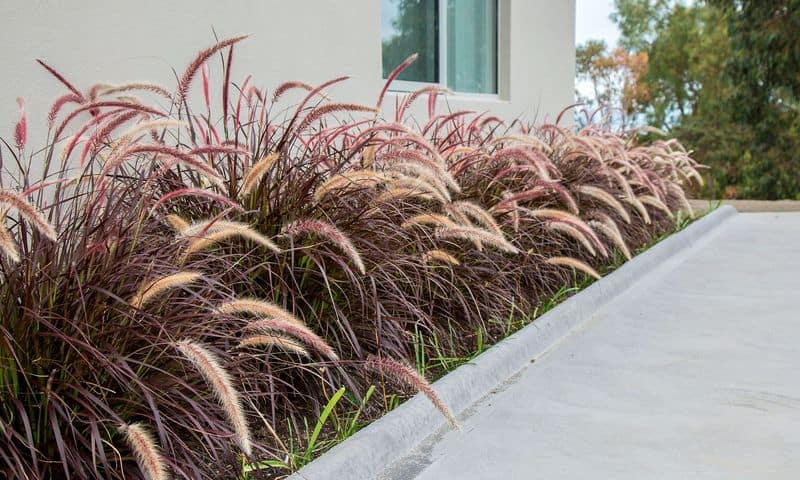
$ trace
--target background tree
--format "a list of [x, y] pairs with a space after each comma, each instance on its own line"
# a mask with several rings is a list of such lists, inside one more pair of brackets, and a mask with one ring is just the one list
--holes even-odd
[[767, 198], [793, 197], [800, 199], [800, 80], [800, 0], [711, 0], [711, 5], [723, 12], [729, 32], [730, 53], [726, 66], [726, 76], [736, 87], [728, 105], [733, 109], [733, 121], [750, 128], [752, 144], [748, 152], [750, 157], [743, 167], [742, 182], [743, 194]]
[[[758, 198], [800, 198], [800, 159], [796, 153], [800, 144], [800, 93], [800, 0], [698, 0], [690, 3], [674, 0], [615, 0], [615, 11], [611, 17], [621, 30], [620, 47], [630, 56], [647, 54], [647, 68], [641, 75], [628, 77], [648, 96], [639, 98], [638, 107], [644, 114], [627, 116], [634, 122], [648, 123], [668, 131], [694, 150], [696, 159], [710, 166], [708, 191], [704, 195]], [[578, 79], [584, 79], [592, 70], [580, 54], [589, 51], [592, 41], [578, 48]], [[622, 66], [607, 66], [606, 69], [625, 71]], [[603, 104], [607, 98], [595, 96]]]
[[627, 126], [636, 121], [635, 118], [649, 100], [649, 89], [642, 79], [648, 68], [648, 54], [644, 52], [630, 53], [621, 47], [609, 52], [605, 42], [592, 40], [576, 49], [576, 60], [578, 64], [578, 79], [591, 85], [592, 93], [590, 97], [578, 92], [579, 100], [593, 108], [608, 107], [620, 114], [620, 121], [623, 126]]

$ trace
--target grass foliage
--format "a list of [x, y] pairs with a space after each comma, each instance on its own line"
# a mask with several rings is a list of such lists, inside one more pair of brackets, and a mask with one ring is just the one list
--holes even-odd
[[[484, 114], [442, 110], [441, 90], [429, 88], [396, 98], [382, 90], [373, 106], [335, 103], [328, 92], [345, 77], [316, 85], [288, 81], [268, 92], [248, 77], [239, 81], [229, 79], [238, 37], [222, 41], [200, 52], [172, 88], [142, 83], [77, 87], [51, 66], [42, 64], [66, 89], [50, 110], [47, 147], [37, 152], [29, 147], [24, 109], [9, 142], [0, 150], [3, 172], [0, 199], [5, 217], [0, 229], [0, 475], [28, 479], [177, 478], [211, 479], [235, 470], [248, 477], [302, 466], [330, 439], [343, 438], [414, 390], [426, 394], [455, 427], [457, 422], [416, 368], [434, 361], [445, 371], [508, 334], [514, 324], [588, 274], [594, 274], [672, 228], [675, 211], [688, 208], [683, 185], [700, 178], [688, 153], [674, 139], [641, 145], [636, 131], [618, 132], [598, 117], [578, 132], [557, 123], [534, 127]], [[370, 396], [382, 399], [383, 408], [365, 404]], [[209, 78], [226, 79], [212, 86]]]

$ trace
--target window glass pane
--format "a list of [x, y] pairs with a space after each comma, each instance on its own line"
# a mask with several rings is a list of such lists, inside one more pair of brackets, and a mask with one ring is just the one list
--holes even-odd
[[438, 47], [439, 24], [438, 0], [381, 0], [381, 26], [383, 75], [385, 79], [395, 67], [413, 53], [419, 53], [417, 61], [403, 71], [398, 79], [405, 80], [437, 83], [439, 78], [438, 66], [439, 62]]
[[447, 82], [450, 89], [460, 92], [477, 93], [497, 93], [497, 0], [447, 0]]

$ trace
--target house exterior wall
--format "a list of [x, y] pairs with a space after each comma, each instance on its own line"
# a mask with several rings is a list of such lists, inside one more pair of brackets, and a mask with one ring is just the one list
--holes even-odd
[[[302, 80], [314, 84], [346, 73], [354, 78], [331, 89], [331, 94], [339, 101], [373, 103], [381, 87], [380, 0], [133, 0], [6, 0], [0, 3], [0, 64], [2, 68], [0, 96], [0, 136], [10, 139], [17, 116], [16, 96], [26, 98], [31, 147], [42, 146], [46, 132], [46, 116], [50, 103], [65, 90], [34, 61], [39, 57], [54, 66], [81, 89], [96, 82], [119, 83], [130, 81], [153, 81], [169, 87], [175, 84], [174, 68], [180, 73], [196, 52], [214, 42], [212, 28], [220, 38], [246, 33], [251, 36], [236, 47], [233, 78], [238, 81], [252, 73], [257, 85], [271, 89], [284, 80]], [[532, 120], [550, 118], [574, 100], [574, 0], [500, 0], [500, 95], [493, 97], [454, 95], [446, 99], [453, 109], [488, 110], [506, 118], [522, 116]], [[220, 81], [217, 59], [210, 63], [212, 80]]]

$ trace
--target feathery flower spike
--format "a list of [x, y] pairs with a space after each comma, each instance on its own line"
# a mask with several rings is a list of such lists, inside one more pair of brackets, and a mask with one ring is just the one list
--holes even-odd
[[217, 308], [217, 312], [224, 315], [233, 315], [245, 313], [261, 317], [274, 318], [305, 327], [304, 323], [288, 311], [281, 307], [272, 303], [262, 300], [254, 298], [239, 298], [222, 303]]
[[167, 471], [167, 467], [161, 452], [152, 436], [142, 424], [138, 423], [133, 423], [120, 426], [118, 430], [123, 434], [128, 445], [134, 453], [142, 473], [144, 473], [147, 480], [167, 480], [169, 477]]
[[579, 260], [569, 257], [552, 257], [546, 261], [548, 264], [571, 267], [575, 269], [583, 272], [596, 279], [601, 279], [600, 274], [587, 264]]
[[411, 387], [426, 396], [436, 408], [442, 414], [453, 429], [460, 431], [461, 429], [454, 415], [447, 406], [436, 393], [425, 378], [420, 375], [416, 370], [400, 362], [384, 357], [379, 357], [371, 355], [367, 358], [365, 366], [370, 369], [382, 373], [393, 380]]
[[229, 375], [221, 365], [219, 359], [202, 344], [189, 340], [183, 340], [176, 343], [177, 348], [196, 368], [203, 376], [217, 398], [225, 413], [233, 429], [240, 448], [247, 456], [252, 454], [251, 436], [245, 415], [241, 405], [239, 392], [234, 388], [233, 383]]
[[56, 231], [47, 221], [42, 213], [16, 193], [4, 189], [0, 189], [0, 205], [6, 205], [18, 211], [20, 215], [31, 223], [39, 232], [52, 241], [57, 241], [57, 236]]
[[291, 236], [302, 234], [311, 234], [321, 236], [326, 238], [336, 245], [341, 251], [347, 255], [362, 275], [366, 272], [364, 264], [359, 253], [356, 249], [351, 240], [342, 232], [334, 226], [328, 223], [319, 220], [309, 219], [307, 220], [299, 220], [290, 224], [284, 229], [284, 233]]
[[339, 358], [333, 348], [329, 345], [318, 335], [309, 328], [304, 325], [286, 321], [278, 318], [264, 318], [250, 323], [245, 328], [249, 330], [257, 330], [262, 331], [266, 330], [270, 332], [288, 335], [311, 347], [318, 352], [330, 360], [337, 361]]
[[253, 191], [270, 168], [274, 162], [278, 159], [280, 154], [278, 152], [274, 152], [267, 155], [253, 165], [248, 171], [243, 180], [239, 196], [243, 197]]
[[141, 308], [165, 291], [190, 284], [202, 277], [199, 272], [187, 271], [183, 271], [174, 274], [168, 275], [158, 279], [144, 283], [130, 300], [129, 304], [135, 308]]

